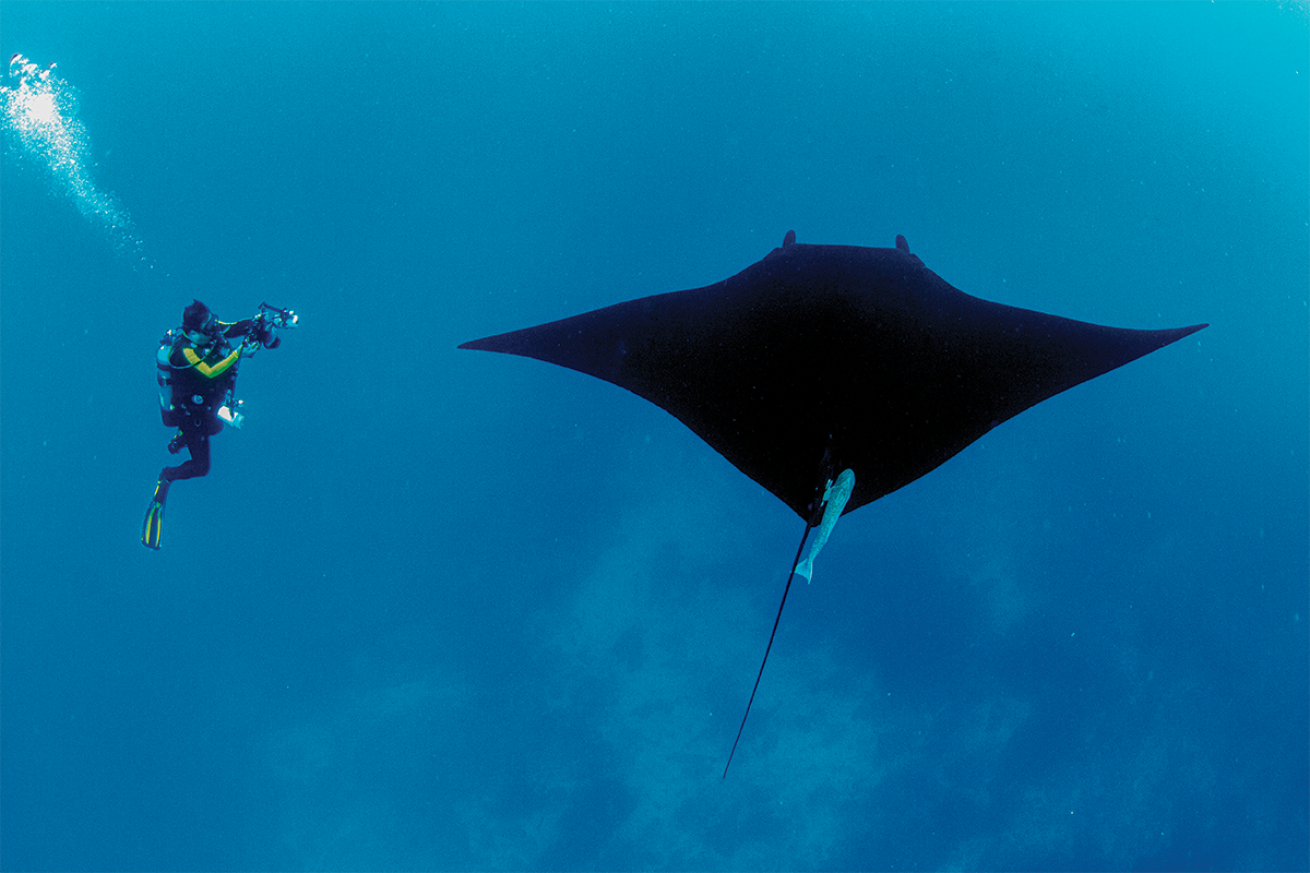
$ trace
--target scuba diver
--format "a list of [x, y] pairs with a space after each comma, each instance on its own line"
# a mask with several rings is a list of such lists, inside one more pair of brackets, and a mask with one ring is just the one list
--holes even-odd
[[[160, 547], [164, 507], [172, 481], [206, 476], [210, 467], [210, 439], [227, 425], [239, 428], [243, 418], [233, 394], [240, 359], [251, 356], [260, 348], [276, 348], [280, 343], [275, 330], [297, 327], [296, 313], [262, 304], [253, 318], [231, 323], [218, 321], [203, 302], [196, 300], [184, 309], [181, 327], [170, 329], [161, 341], [156, 360], [163, 425], [178, 429], [167, 447], [172, 454], [187, 448], [191, 459], [176, 466], [163, 467], [143, 523], [142, 544], [157, 551]], [[235, 348], [229, 340], [241, 339]]]

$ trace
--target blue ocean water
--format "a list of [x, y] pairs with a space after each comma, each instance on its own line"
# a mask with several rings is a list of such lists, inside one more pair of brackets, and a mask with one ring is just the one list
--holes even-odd
[[[1310, 41], [1305, 4], [615, 4], [5, 3], [0, 8], [0, 50], [32, 59], [54, 101], [6, 118], [0, 219], [0, 867], [12, 870], [1302, 870], [1307, 869], [1310, 351]], [[1214, 326], [1019, 415], [928, 476], [841, 521], [807, 585], [795, 587], [730, 775], [720, 778], [803, 525], [665, 412], [605, 383], [532, 361], [456, 350], [457, 343], [641, 296], [713, 283], [760, 259], [793, 228], [801, 241], [890, 247], [897, 233], [946, 281], [983, 298], [1123, 327]], [[173, 487], [161, 552], [140, 547], [140, 523], [170, 436], [156, 414], [155, 343], [196, 297], [228, 320], [250, 316], [261, 300], [300, 311], [302, 327], [242, 366], [246, 428], [216, 436], [211, 474]]]

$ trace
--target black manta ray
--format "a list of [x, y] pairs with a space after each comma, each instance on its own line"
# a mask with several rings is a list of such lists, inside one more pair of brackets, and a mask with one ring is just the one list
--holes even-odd
[[[792, 508], [807, 524], [774, 624], [775, 632], [794, 575], [811, 576], [813, 559], [839, 516], [885, 496], [933, 470], [1000, 423], [1050, 397], [1190, 335], [1207, 324], [1158, 331], [1106, 327], [982, 300], [959, 291], [927, 268], [898, 235], [895, 249], [799, 244], [790, 230], [779, 248], [736, 275], [710, 286], [641, 298], [534, 327], [463, 343], [460, 348], [493, 351], [534, 358], [602, 378], [665, 408], [743, 472]], [[773, 641], [772, 634], [742, 722], [743, 728]], [[813, 527], [820, 528], [808, 557], [800, 558]]]

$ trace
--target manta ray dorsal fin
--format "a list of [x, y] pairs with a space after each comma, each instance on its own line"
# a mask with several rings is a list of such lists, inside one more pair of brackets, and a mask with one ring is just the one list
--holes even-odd
[[785, 248], [796, 244], [796, 235], [794, 230], [790, 230], [786, 232], [782, 245]]

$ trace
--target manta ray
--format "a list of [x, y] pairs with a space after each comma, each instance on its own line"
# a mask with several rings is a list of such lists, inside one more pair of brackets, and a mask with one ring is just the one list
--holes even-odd
[[[987, 301], [961, 292], [926, 267], [898, 234], [893, 248], [800, 244], [789, 230], [780, 247], [735, 275], [709, 286], [640, 298], [536, 326], [466, 342], [458, 347], [519, 355], [566, 367], [613, 383], [667, 410], [741, 471], [779, 498], [805, 521], [805, 531], [788, 576], [774, 626], [724, 773], [725, 777], [748, 717], [794, 576], [812, 577], [814, 560], [840, 516], [876, 500], [927, 474], [1001, 423], [1044, 400], [1204, 329], [1206, 323], [1158, 331], [1103, 326]], [[809, 553], [802, 558], [809, 532], [818, 528]]]

